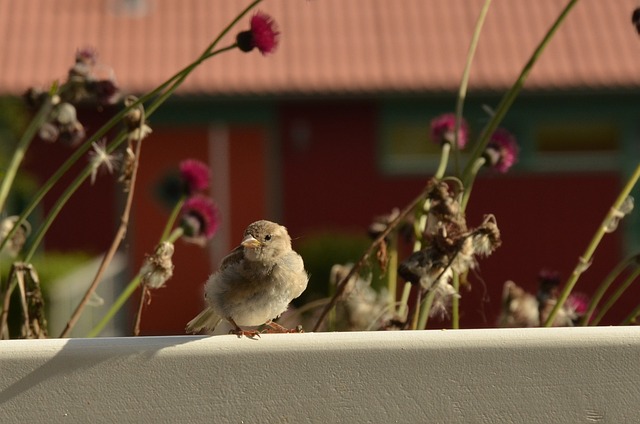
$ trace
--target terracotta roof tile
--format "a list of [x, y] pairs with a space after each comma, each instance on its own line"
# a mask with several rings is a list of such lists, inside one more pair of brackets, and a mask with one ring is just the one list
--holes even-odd
[[[458, 85], [474, 24], [483, 0], [297, 0], [268, 0], [259, 7], [274, 17], [283, 33], [276, 53], [266, 58], [254, 51], [250, 54], [228, 53], [210, 61], [194, 72], [181, 89], [182, 93], [218, 94], [268, 93], [453, 91]], [[77, 48], [91, 45], [98, 50], [102, 62], [112, 67], [125, 90], [136, 92], [149, 90], [187, 64], [200, 53], [247, 2], [216, 0], [21, 0], [0, 2], [0, 93], [20, 93], [32, 85], [46, 85], [56, 78], [64, 78]], [[530, 76], [527, 89], [585, 88], [637, 88], [640, 84], [640, 40], [630, 21], [632, 10], [639, 5], [637, 0], [581, 0], [550, 44]], [[556, 0], [517, 1], [497, 0], [492, 3], [479, 44], [470, 82], [470, 90], [502, 89], [511, 83], [542, 36], [567, 2]], [[248, 26], [247, 18], [225, 38], [225, 44], [231, 43], [238, 31]], [[144, 5], [141, 13], [125, 13], [126, 5]]]

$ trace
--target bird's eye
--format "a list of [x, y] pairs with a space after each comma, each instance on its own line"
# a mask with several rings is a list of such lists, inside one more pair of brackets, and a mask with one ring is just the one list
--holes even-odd
[[267, 241], [271, 240], [272, 236], [269, 234], [264, 237], [265, 241]]

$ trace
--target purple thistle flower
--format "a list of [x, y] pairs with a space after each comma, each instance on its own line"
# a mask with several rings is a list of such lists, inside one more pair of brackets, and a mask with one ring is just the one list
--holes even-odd
[[517, 161], [519, 150], [515, 137], [509, 132], [502, 128], [498, 128], [492, 135], [485, 150], [484, 155], [487, 160], [487, 165], [502, 173], [506, 173]]
[[239, 48], [246, 53], [256, 48], [264, 55], [271, 53], [276, 49], [279, 39], [279, 34], [277, 26], [273, 18], [268, 15], [258, 11], [251, 19], [250, 24], [250, 30], [241, 32], [237, 35], [236, 40]]
[[210, 176], [210, 168], [204, 163], [194, 159], [186, 159], [179, 164], [180, 174], [185, 186], [185, 191], [187, 195], [192, 195], [197, 192], [207, 190], [209, 186]]
[[[430, 125], [430, 137], [432, 141], [440, 145], [446, 143], [453, 144], [455, 137], [455, 124], [456, 116], [452, 112], [447, 114], [443, 114], [433, 119]], [[462, 149], [465, 147], [468, 140], [468, 136], [469, 130], [466, 122], [463, 118], [460, 123], [458, 134], [458, 148]]]
[[211, 239], [216, 232], [219, 225], [219, 212], [217, 207], [211, 198], [201, 195], [196, 195], [187, 199], [182, 207], [181, 224], [180, 224], [184, 231], [184, 238], [188, 241], [203, 245], [207, 240]]

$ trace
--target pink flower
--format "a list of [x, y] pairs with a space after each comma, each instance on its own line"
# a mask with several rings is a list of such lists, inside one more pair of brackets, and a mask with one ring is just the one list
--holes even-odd
[[491, 137], [486, 147], [484, 155], [487, 160], [487, 165], [502, 173], [505, 173], [516, 163], [519, 150], [515, 137], [505, 129], [498, 128]]
[[[451, 113], [444, 114], [437, 117], [432, 120], [430, 126], [430, 137], [433, 142], [441, 145], [445, 143], [451, 144], [454, 142], [455, 128], [455, 114]], [[468, 140], [468, 126], [465, 120], [462, 118], [458, 132], [458, 148], [460, 149], [464, 148]]]
[[195, 195], [186, 200], [182, 208], [181, 225], [184, 231], [184, 238], [188, 241], [203, 245], [207, 240], [211, 239], [216, 232], [219, 225], [219, 212], [217, 207], [211, 198], [201, 195]]
[[577, 293], [572, 293], [567, 297], [565, 305], [569, 308], [576, 314], [581, 317], [587, 312], [589, 304], [589, 299], [587, 295], [583, 293], [575, 292]]
[[264, 55], [271, 53], [276, 49], [279, 39], [279, 34], [277, 26], [274, 20], [268, 15], [258, 11], [251, 19], [250, 24], [250, 30], [241, 32], [237, 35], [236, 40], [239, 48], [246, 53], [256, 48]]
[[180, 174], [184, 183], [186, 194], [191, 195], [197, 192], [206, 190], [209, 186], [210, 176], [210, 168], [204, 163], [194, 159], [186, 159], [179, 164]]

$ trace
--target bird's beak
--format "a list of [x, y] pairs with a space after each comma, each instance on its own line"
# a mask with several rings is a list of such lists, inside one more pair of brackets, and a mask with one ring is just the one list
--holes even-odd
[[242, 240], [241, 245], [244, 247], [252, 248], [256, 248], [260, 246], [261, 245], [260, 241], [256, 239], [252, 236], [248, 235]]

